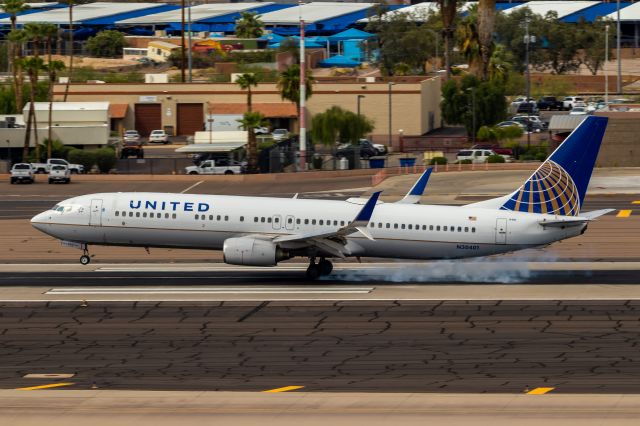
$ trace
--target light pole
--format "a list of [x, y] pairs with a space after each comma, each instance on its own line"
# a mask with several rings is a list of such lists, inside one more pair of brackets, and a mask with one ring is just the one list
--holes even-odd
[[620, 9], [620, 0], [617, 0], [617, 34], [616, 47], [617, 69], [617, 85], [616, 89], [618, 94], [622, 94], [621, 59], [621, 32]]
[[[526, 103], [530, 105], [530, 64], [529, 51], [531, 43], [535, 43], [536, 37], [529, 34], [529, 18], [527, 17], [525, 21], [525, 31], [524, 42], [526, 47], [525, 51], [526, 81]], [[531, 122], [529, 118], [527, 121], [527, 148], [530, 149], [531, 127]]]
[[188, 22], [187, 26], [188, 36], [188, 52], [187, 50], [188, 58], [188, 79], [189, 83], [193, 83], [192, 72], [192, 45], [191, 22], [192, 22], [191, 15], [191, 0], [188, 0]]
[[388, 147], [391, 148], [392, 146], [392, 86], [396, 84], [393, 82], [389, 82], [388, 85]]
[[604, 73], [605, 81], [605, 105], [608, 105], [608, 97], [609, 85], [608, 72], [606, 68], [609, 60], [609, 25], [605, 25], [605, 61], [603, 69]]
[[[208, 118], [209, 128], [209, 144], [212, 144], [212, 134], [214, 119], [212, 118]], [[252, 130], [250, 129], [249, 129], [250, 131]]]
[[367, 96], [363, 95], [357, 95], [357, 115], [360, 116], [361, 114], [361, 99], [365, 98]]
[[299, 11], [300, 39], [300, 51], [299, 100], [299, 127], [300, 163], [300, 171], [306, 171], [306, 133], [305, 112], [306, 90], [306, 75], [305, 44], [305, 24], [302, 15], [302, 8], [303, 2], [299, 1], [298, 5]]
[[470, 104], [470, 108], [472, 112], [472, 144], [475, 145], [476, 141], [476, 110], [475, 91], [475, 87], [471, 87], [466, 90], [471, 93]]

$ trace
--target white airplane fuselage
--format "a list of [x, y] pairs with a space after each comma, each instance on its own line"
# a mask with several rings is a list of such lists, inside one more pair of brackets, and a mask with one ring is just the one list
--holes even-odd
[[[56, 210], [48, 210], [34, 217], [31, 222], [36, 228], [61, 240], [83, 244], [221, 250], [228, 239], [248, 236], [268, 239], [277, 236], [334, 232], [350, 222], [361, 208], [363, 204], [345, 201], [232, 196], [151, 193], [102, 193], [86, 195], [66, 200], [58, 205]], [[376, 206], [367, 227], [372, 240], [358, 232], [346, 236], [345, 250], [352, 256], [409, 259], [439, 259], [483, 256], [502, 253], [544, 245], [581, 234], [587, 225], [565, 227], [544, 227], [539, 223], [545, 220], [556, 220], [561, 216], [471, 207], [381, 203]], [[310, 252], [301, 245], [297, 253], [296, 243], [288, 243], [285, 248], [295, 255], [332, 257], [330, 253]]]

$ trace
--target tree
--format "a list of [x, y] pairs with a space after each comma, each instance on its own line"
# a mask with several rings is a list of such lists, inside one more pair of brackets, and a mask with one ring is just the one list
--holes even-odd
[[51, 158], [52, 154], [52, 149], [51, 145], [52, 137], [52, 119], [53, 97], [53, 91], [54, 83], [56, 79], [58, 72], [65, 68], [64, 62], [56, 60], [52, 61], [50, 58], [49, 61], [45, 66], [46, 71], [47, 70], [49, 78], [49, 92], [48, 125], [48, 129], [47, 158]]
[[257, 87], [258, 83], [260, 79], [257, 74], [249, 73], [244, 73], [237, 77], [236, 82], [242, 90], [247, 90], [247, 111], [252, 113], [252, 87]]
[[469, 135], [473, 133], [474, 114], [476, 128], [493, 125], [504, 119], [507, 113], [507, 105], [504, 93], [504, 84], [498, 81], [488, 81], [484, 82], [471, 75], [466, 75], [460, 82], [450, 79], [442, 86], [442, 99], [441, 107], [443, 119], [450, 124], [463, 124], [466, 128]]
[[[12, 39], [9, 36], [10, 48], [10, 62], [14, 88], [16, 110], [21, 111], [23, 106], [22, 93], [22, 88], [24, 80], [21, 67], [22, 47], [23, 40]], [[17, 15], [29, 9], [31, 7], [23, 1], [25, 0], [3, 0], [1, 7], [4, 12], [10, 15], [10, 27], [12, 33], [17, 30]]]
[[485, 81], [489, 79], [489, 66], [493, 48], [493, 35], [495, 26], [496, 8], [496, 0], [479, 0], [478, 5], [478, 29], [481, 65], [481, 78]]
[[[592, 23], [587, 22], [582, 16], [580, 20], [577, 24], [578, 36], [579, 44], [582, 48], [579, 53], [581, 61], [593, 75], [597, 75], [598, 70], [603, 68], [606, 56], [605, 54], [606, 34], [605, 25], [613, 25], [612, 21], [603, 19], [598, 19]], [[611, 33], [609, 43], [610, 47], [613, 43], [613, 36]]]
[[311, 126], [311, 134], [313, 139], [321, 142], [326, 145], [332, 145], [337, 142], [346, 143], [357, 144], [364, 136], [373, 131], [374, 127], [373, 121], [364, 115], [358, 115], [350, 111], [345, 110], [338, 106], [334, 106], [323, 112], [313, 116]]
[[445, 67], [447, 78], [451, 76], [451, 54], [453, 46], [453, 40], [455, 32], [455, 22], [457, 15], [457, 0], [437, 0], [440, 7], [440, 12], [443, 26], [442, 33], [445, 47], [444, 49]]
[[482, 71], [482, 63], [480, 42], [477, 21], [478, 23], [477, 6], [472, 6], [467, 16], [462, 21], [458, 27], [457, 36], [459, 48], [460, 52], [466, 60], [469, 66], [469, 71], [476, 76], [480, 76]]
[[29, 110], [25, 135], [25, 139], [23, 149], [23, 161], [26, 161], [29, 155], [29, 147], [31, 136], [31, 126], [33, 126], [35, 139], [36, 157], [40, 159], [40, 148], [37, 137], [37, 124], [35, 114], [36, 91], [37, 83], [37, 78], [39, 71], [43, 69], [44, 65], [42, 58], [36, 57], [23, 58], [22, 65], [27, 72], [30, 82], [30, 97]]
[[122, 55], [123, 48], [127, 46], [127, 43], [123, 33], [113, 30], [104, 30], [87, 40], [86, 47], [92, 56], [111, 58], [118, 57]]
[[266, 122], [264, 115], [259, 112], [251, 112], [247, 111], [244, 114], [242, 119], [238, 121], [243, 129], [247, 131], [248, 139], [247, 147], [248, 159], [248, 173], [257, 173], [258, 169], [257, 164], [257, 150], [256, 135], [254, 131], [255, 128], [265, 126]]
[[[299, 110], [300, 100], [300, 69], [299, 65], [293, 65], [281, 72], [278, 78], [277, 85], [282, 99], [288, 100], [295, 103]], [[305, 100], [309, 98], [312, 94], [312, 77], [310, 72], [306, 72], [306, 84]]]
[[257, 38], [263, 35], [263, 31], [264, 23], [260, 19], [261, 15], [254, 12], [240, 12], [241, 14], [240, 18], [236, 20], [235, 27], [235, 33], [236, 37], [241, 38]]
[[496, 81], [503, 83], [506, 83], [512, 70], [513, 57], [509, 51], [501, 44], [496, 44], [489, 62], [488, 74], [489, 80]]

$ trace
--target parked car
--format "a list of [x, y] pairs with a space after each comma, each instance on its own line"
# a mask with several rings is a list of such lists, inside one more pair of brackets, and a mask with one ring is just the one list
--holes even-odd
[[70, 183], [71, 179], [71, 175], [70, 171], [68, 167], [60, 164], [61, 165], [53, 165], [49, 172], [48, 183], [51, 184], [57, 182], [61, 182], [66, 184]]
[[71, 173], [81, 174], [85, 172], [83, 165], [69, 163], [67, 160], [58, 158], [52, 158], [48, 159], [46, 163], [31, 163], [35, 173], [48, 173], [53, 165], [63, 165], [67, 167]]
[[503, 148], [501, 147], [497, 144], [476, 144], [471, 147], [472, 150], [490, 150], [500, 155], [513, 156], [513, 150], [509, 148]]
[[574, 106], [569, 114], [570, 115], [586, 115], [589, 113], [587, 109], [587, 107], [583, 106]]
[[[523, 118], [528, 120], [532, 122], [538, 123], [541, 126], [546, 129], [548, 127], [548, 123], [544, 121], [537, 115], [518, 115], [510, 118], [509, 120], [513, 121], [517, 121], [523, 119]], [[518, 119], [516, 118], [519, 117]]]
[[257, 134], [262, 134], [264, 135], [269, 134], [269, 129], [270, 128], [262, 126], [264, 127], [258, 127], [254, 128], [254, 133]]
[[[366, 142], [372, 145], [376, 152], [376, 155], [385, 155], [388, 153], [388, 149], [386, 145], [382, 144], [373, 143], [367, 139], [360, 139], [360, 142]], [[347, 148], [351, 145], [347, 143], [343, 144], [340, 144], [337, 146], [338, 150]]]
[[469, 150], [462, 150], [457, 153], [456, 158], [459, 162], [466, 160], [470, 160], [474, 163], [484, 163], [487, 161], [488, 157], [492, 155], [498, 154], [492, 150], [484, 149], [471, 149]]
[[166, 132], [163, 130], [154, 130], [150, 133], [149, 138], [149, 142], [152, 143], [159, 143], [168, 144], [169, 142], [168, 136]]
[[545, 129], [543, 124], [539, 118], [535, 120], [527, 116], [513, 116], [511, 120], [522, 124], [526, 131], [534, 132], [538, 133]]
[[535, 102], [534, 101], [531, 101], [527, 102], [523, 102], [519, 104], [515, 110], [516, 114], [536, 114], [538, 111], [538, 109]]
[[141, 139], [140, 135], [137, 130], [126, 130], [123, 135], [123, 139], [125, 143], [130, 142], [134, 142], [138, 143]]
[[18, 163], [13, 165], [10, 175], [10, 183], [13, 184], [17, 182], [26, 182], [31, 184], [35, 182], [35, 173], [34, 169], [31, 164], [27, 163]]
[[144, 158], [144, 150], [140, 142], [141, 141], [136, 141], [128, 142], [124, 141], [120, 154], [120, 159], [125, 159], [131, 157], [135, 157], [140, 159]]
[[563, 110], [563, 102], [559, 100], [553, 96], [543, 96], [538, 100], [536, 105], [539, 110]]
[[580, 97], [572, 96], [568, 96], [563, 99], [563, 109], [566, 110], [570, 110], [574, 107], [576, 102], [584, 102], [584, 98]]
[[275, 129], [271, 134], [274, 141], [281, 141], [287, 139], [289, 136], [289, 131], [286, 129]]
[[350, 157], [352, 158], [355, 154], [356, 150], [360, 150], [359, 151], [360, 158], [364, 159], [368, 159], [371, 157], [379, 155], [378, 151], [369, 141], [365, 139], [361, 139], [358, 145], [354, 145], [350, 144], [338, 149], [336, 152], [336, 158]]
[[243, 165], [238, 161], [227, 159], [217, 159], [215, 160], [210, 160], [202, 161], [199, 165], [193, 166], [187, 166], [185, 169], [185, 173], [190, 175], [207, 174], [225, 174], [223, 175], [239, 174], [243, 172]]
[[526, 131], [526, 126], [522, 123], [517, 121], [507, 120], [509, 121], [504, 121], [497, 124], [496, 127], [504, 127], [515, 126], [519, 127], [524, 131]]

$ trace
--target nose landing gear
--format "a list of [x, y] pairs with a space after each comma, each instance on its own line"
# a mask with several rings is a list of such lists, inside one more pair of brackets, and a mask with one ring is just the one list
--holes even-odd
[[315, 262], [315, 258], [310, 258], [310, 263], [308, 268], [306, 272], [306, 275], [309, 280], [316, 280], [321, 276], [325, 276], [330, 274], [333, 270], [333, 266], [331, 262], [323, 258], [316, 264]]

